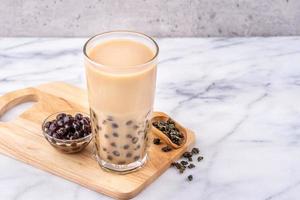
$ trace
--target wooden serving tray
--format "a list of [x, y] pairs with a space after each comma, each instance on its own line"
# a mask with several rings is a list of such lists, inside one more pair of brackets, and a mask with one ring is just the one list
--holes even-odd
[[[96, 191], [118, 199], [128, 199], [135, 196], [164, 172], [168, 169], [172, 161], [177, 160], [181, 155], [195, 140], [194, 134], [188, 130], [187, 141], [183, 147], [167, 153], [161, 151], [162, 145], [155, 145], [151, 144], [149, 149], [148, 160], [145, 166], [139, 170], [125, 175], [121, 175], [107, 172], [101, 169], [95, 160], [92, 155], [92, 142], [83, 152], [76, 154], [63, 154], [52, 147], [45, 139], [41, 131], [41, 124], [46, 117], [53, 113], [66, 110], [76, 110], [88, 112], [88, 104], [85, 90], [60, 82], [55, 82], [19, 90], [8, 93], [0, 97], [0, 117], [9, 109], [21, 103], [31, 101], [35, 101], [34, 105], [10, 122], [0, 122], [0, 152], [28, 164], [64, 178]], [[150, 141], [152, 141], [152, 133], [150, 133]], [[157, 111], [154, 115], [160, 114]]]

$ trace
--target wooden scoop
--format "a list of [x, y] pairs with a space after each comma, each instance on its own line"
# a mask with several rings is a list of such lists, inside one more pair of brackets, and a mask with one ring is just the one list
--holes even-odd
[[[174, 148], [177, 149], [183, 146], [186, 142], [187, 134], [187, 130], [177, 122], [171, 118], [166, 114], [162, 112], [154, 112], [151, 121], [151, 126], [152, 132], [169, 145]], [[176, 144], [172, 142], [170, 138], [161, 131], [154, 126], [152, 124], [153, 122], [158, 121], [165, 121], [165, 122], [169, 119], [170, 119], [175, 122], [175, 127], [181, 132], [183, 136], [183, 140], [181, 144], [179, 145]]]

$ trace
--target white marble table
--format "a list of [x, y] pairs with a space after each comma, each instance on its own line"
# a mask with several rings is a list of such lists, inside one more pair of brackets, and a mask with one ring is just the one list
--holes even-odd
[[[135, 199], [174, 199], [236, 200], [278, 199], [295, 200], [300, 199], [300, 37], [280, 37], [276, 38], [244, 38], [224, 39], [220, 38], [200, 39], [158, 39], [161, 49], [155, 109], [167, 112], [197, 133], [197, 143], [205, 159], [189, 172], [194, 175], [194, 180], [190, 183], [185, 180], [188, 173], [181, 176], [175, 169], [170, 169], [142, 192]], [[0, 38], [0, 94], [20, 88], [51, 81], [64, 81], [84, 87], [86, 82], [82, 61], [82, 46], [86, 39], [36, 38]], [[41, 199], [46, 200], [65, 199], [73, 200], [77, 199], [88, 200], [109, 198], [10, 158], [0, 155], [0, 200], [25, 200]], [[6, 120], [14, 114], [12, 112], [1, 119]]]

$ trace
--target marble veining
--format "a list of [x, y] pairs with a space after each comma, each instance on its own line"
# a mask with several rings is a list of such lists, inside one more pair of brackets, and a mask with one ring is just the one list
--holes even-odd
[[[197, 199], [216, 200], [220, 199], [267, 200], [296, 200], [300, 198], [300, 67], [300, 37], [272, 37], [268, 38], [168, 38], [158, 39], [160, 50], [155, 109], [167, 112], [184, 125], [195, 131], [197, 138], [196, 146], [200, 147], [201, 151], [205, 158], [196, 168], [188, 171], [183, 175], [179, 175], [175, 169], [169, 169], [135, 199]], [[51, 81], [63, 81], [80, 86], [85, 88], [85, 77], [83, 65], [82, 47], [87, 38], [0, 38], [0, 95], [10, 91]], [[17, 199], [89, 199], [110, 199], [110, 198], [2, 155], [0, 155], [0, 199], [12, 200]], [[195, 177], [190, 183], [185, 180], [190, 173]]]

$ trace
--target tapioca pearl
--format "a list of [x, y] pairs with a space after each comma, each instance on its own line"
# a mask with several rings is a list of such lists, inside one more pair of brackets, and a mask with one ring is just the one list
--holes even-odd
[[107, 119], [109, 121], [113, 121], [113, 117], [112, 116], [108, 116]]
[[115, 142], [110, 143], [111, 146], [116, 147], [117, 146]]
[[109, 137], [109, 135], [108, 134], [104, 134], [104, 136], [107, 140]]
[[102, 129], [102, 127], [97, 124], [96, 127], [97, 130], [101, 131]]
[[138, 144], [135, 149], [136, 150], [140, 149], [141, 145], [140, 147], [140, 144]]
[[127, 134], [126, 137], [127, 138], [131, 139], [132, 137], [132, 135], [131, 134]]
[[135, 156], [134, 159], [136, 161], [141, 157], [139, 156]]
[[138, 142], [138, 138], [137, 137], [133, 137], [132, 139], [132, 143], [135, 144]]
[[135, 130], [136, 130], [140, 127], [138, 125], [134, 125], [133, 128]]
[[111, 161], [112, 159], [113, 161], [113, 158], [110, 154], [109, 156], [108, 154], [107, 159]]
[[104, 146], [102, 149], [105, 153], [107, 150]]
[[126, 125], [129, 126], [134, 122], [131, 120], [130, 120], [126, 122]]
[[114, 129], [119, 127], [117, 123], [112, 123], [111, 125], [113, 129], [114, 127]]
[[127, 144], [122, 147], [126, 150], [129, 149], [130, 146]]
[[126, 164], [126, 161], [119, 161], [118, 163], [119, 165], [123, 165]]
[[112, 136], [113, 135], [115, 137], [119, 137], [119, 134], [117, 132], [113, 132]]
[[132, 157], [132, 153], [131, 152], [127, 152], [129, 153], [126, 153], [126, 157], [128, 158]]
[[114, 152], [113, 150], [113, 155], [118, 156], [116, 157], [120, 156], [120, 153], [119, 152], [115, 150]]

